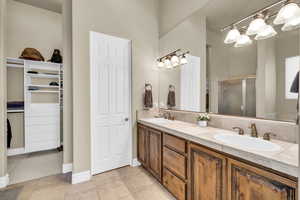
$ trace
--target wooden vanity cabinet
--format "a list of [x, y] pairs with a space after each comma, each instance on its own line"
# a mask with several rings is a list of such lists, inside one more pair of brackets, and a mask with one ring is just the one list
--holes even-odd
[[149, 139], [148, 146], [148, 154], [149, 158], [148, 163], [148, 168], [149, 170], [152, 174], [154, 176], [159, 180], [161, 180], [162, 176], [162, 160], [161, 162], [162, 154], [162, 133], [158, 131], [151, 129], [149, 129], [148, 132], [148, 141]]
[[190, 171], [189, 169], [190, 175], [190, 196], [192, 200], [226, 200], [226, 193], [227, 171], [226, 157], [218, 153], [211, 151], [204, 147], [194, 144], [190, 144], [189, 148], [190, 156]]
[[177, 200], [187, 200], [187, 166], [188, 162], [187, 153], [187, 141], [183, 139], [164, 133], [163, 136], [163, 178], [162, 176], [163, 181], [163, 185], [175, 196]]
[[234, 157], [191, 142], [181, 138], [149, 128], [139, 124], [138, 127], [138, 159], [146, 169], [164, 185], [166, 189], [172, 193], [177, 200], [297, 200], [298, 183], [294, 178], [283, 175], [274, 171], [266, 170], [260, 166], [246, 162]]
[[138, 140], [137, 154], [139, 162], [145, 167], [149, 166], [148, 165], [148, 141], [147, 136], [148, 138], [147, 128], [141, 125], [138, 125], [137, 142]]
[[162, 175], [162, 160], [161, 162], [162, 156], [162, 133], [159, 131], [140, 125], [138, 125], [138, 133], [137, 137], [138, 143], [138, 153], [137, 151], [139, 161], [150, 173], [160, 181], [161, 181]]
[[232, 159], [228, 159], [228, 199], [233, 200], [293, 200], [297, 200], [297, 183], [291, 180], [252, 166]]

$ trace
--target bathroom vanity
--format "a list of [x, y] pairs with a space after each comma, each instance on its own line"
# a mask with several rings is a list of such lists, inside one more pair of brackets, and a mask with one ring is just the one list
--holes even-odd
[[204, 128], [200, 128], [194, 124], [177, 121], [172, 121], [161, 119], [140, 119], [138, 126], [138, 160], [142, 163], [143, 167], [147, 170], [171, 193], [179, 200], [254, 200], [297, 200], [297, 155], [295, 158], [295, 163], [291, 163], [281, 155], [287, 154], [292, 155], [291, 151], [296, 150], [294, 144], [278, 141], [273, 141], [281, 148], [272, 152], [264, 151], [264, 152], [252, 150], [246, 147], [230, 145], [216, 140], [216, 135], [221, 133], [230, 134], [237, 134], [230, 131], [210, 127]]

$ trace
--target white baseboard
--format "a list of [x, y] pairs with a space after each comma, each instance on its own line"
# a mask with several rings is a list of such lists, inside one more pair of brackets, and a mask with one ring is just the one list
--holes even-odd
[[88, 181], [91, 179], [91, 172], [89, 171], [84, 171], [86, 172], [75, 173], [77, 174], [72, 174], [72, 184], [76, 184]]
[[25, 154], [25, 148], [15, 148], [13, 149], [8, 149], [7, 152], [7, 156], [12, 156]]
[[66, 163], [68, 164], [63, 164], [62, 169], [62, 173], [65, 174], [71, 172], [72, 172], [73, 168], [72, 163]]
[[8, 186], [9, 182], [9, 178], [8, 174], [2, 177], [0, 177], [0, 188], [6, 188], [4, 187]]
[[131, 166], [133, 167], [137, 167], [141, 165], [141, 164], [138, 160], [137, 158], [136, 158], [132, 160], [132, 162]]

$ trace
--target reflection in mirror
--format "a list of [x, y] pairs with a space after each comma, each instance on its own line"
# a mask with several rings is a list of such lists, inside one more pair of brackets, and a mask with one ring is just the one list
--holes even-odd
[[[220, 31], [225, 27], [271, 4], [278, 2], [274, 0], [253, 0], [250, 5], [246, 0], [236, 2], [232, 0], [223, 2], [212, 0], [203, 8], [193, 14], [166, 34], [160, 38], [161, 53], [179, 48], [184, 48], [190, 51], [187, 64], [168, 70], [160, 70], [160, 80], [159, 103], [161, 108], [206, 112], [228, 115], [251, 117], [295, 122], [297, 117], [298, 83], [296, 78], [299, 71], [300, 58], [299, 53], [299, 29], [282, 31], [283, 25], [274, 25], [273, 21], [276, 15], [265, 20], [266, 24], [272, 37], [268, 38], [263, 34], [249, 35], [250, 42], [245, 40], [240, 43], [231, 43], [230, 38], [226, 37], [231, 27], [225, 31]], [[248, 27], [251, 22], [260, 16], [255, 16], [247, 19], [237, 28], [241, 34], [249, 33]], [[174, 99], [173, 105], [169, 103], [172, 95]], [[200, 34], [206, 29], [205, 37]], [[250, 32], [254, 33], [256, 29], [252, 27]], [[292, 87], [293, 83], [297, 86], [296, 90]], [[272, 10], [273, 14], [279, 7]], [[199, 21], [204, 18], [205, 23]], [[206, 48], [199, 48], [206, 44]], [[170, 93], [173, 89], [175, 93]]]
[[187, 64], [179, 66], [175, 68], [170, 69], [160, 70], [160, 106], [161, 108], [182, 110], [200, 112], [200, 58], [196, 56], [187, 55]]
[[254, 40], [252, 45], [239, 48], [229, 45], [223, 43], [224, 38], [224, 34], [207, 29], [207, 39], [209, 46], [207, 53], [209, 61], [207, 65], [210, 102], [209, 105], [209, 112], [230, 115], [253, 117], [276, 120], [291, 121], [295, 121], [297, 114], [297, 104], [298, 94], [291, 92], [291, 86], [299, 70], [299, 31], [282, 32], [279, 28], [276, 27], [277, 35], [272, 38], [264, 40]]

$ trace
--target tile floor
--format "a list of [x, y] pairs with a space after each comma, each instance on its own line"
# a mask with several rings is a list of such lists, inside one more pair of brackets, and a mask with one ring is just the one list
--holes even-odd
[[[24, 183], [9, 186], [6, 190], [15, 190], [17, 194], [6, 195], [8, 200], [76, 200], [175, 200], [160, 184], [141, 167], [126, 167], [115, 170], [92, 177], [92, 180], [88, 182], [75, 185], [69, 184], [70, 174], [52, 176]], [[12, 198], [19, 196], [15, 199], [9, 199], [8, 196]], [[1, 189], [0, 191], [0, 197], [1, 195]], [[6, 191], [2, 191], [3, 194]]]
[[63, 156], [62, 152], [58, 152], [56, 149], [52, 151], [40, 152], [23, 155], [8, 157], [8, 172], [10, 180], [10, 184], [20, 183], [26, 181], [33, 180], [35, 179], [52, 175], [60, 174], [62, 171]]

